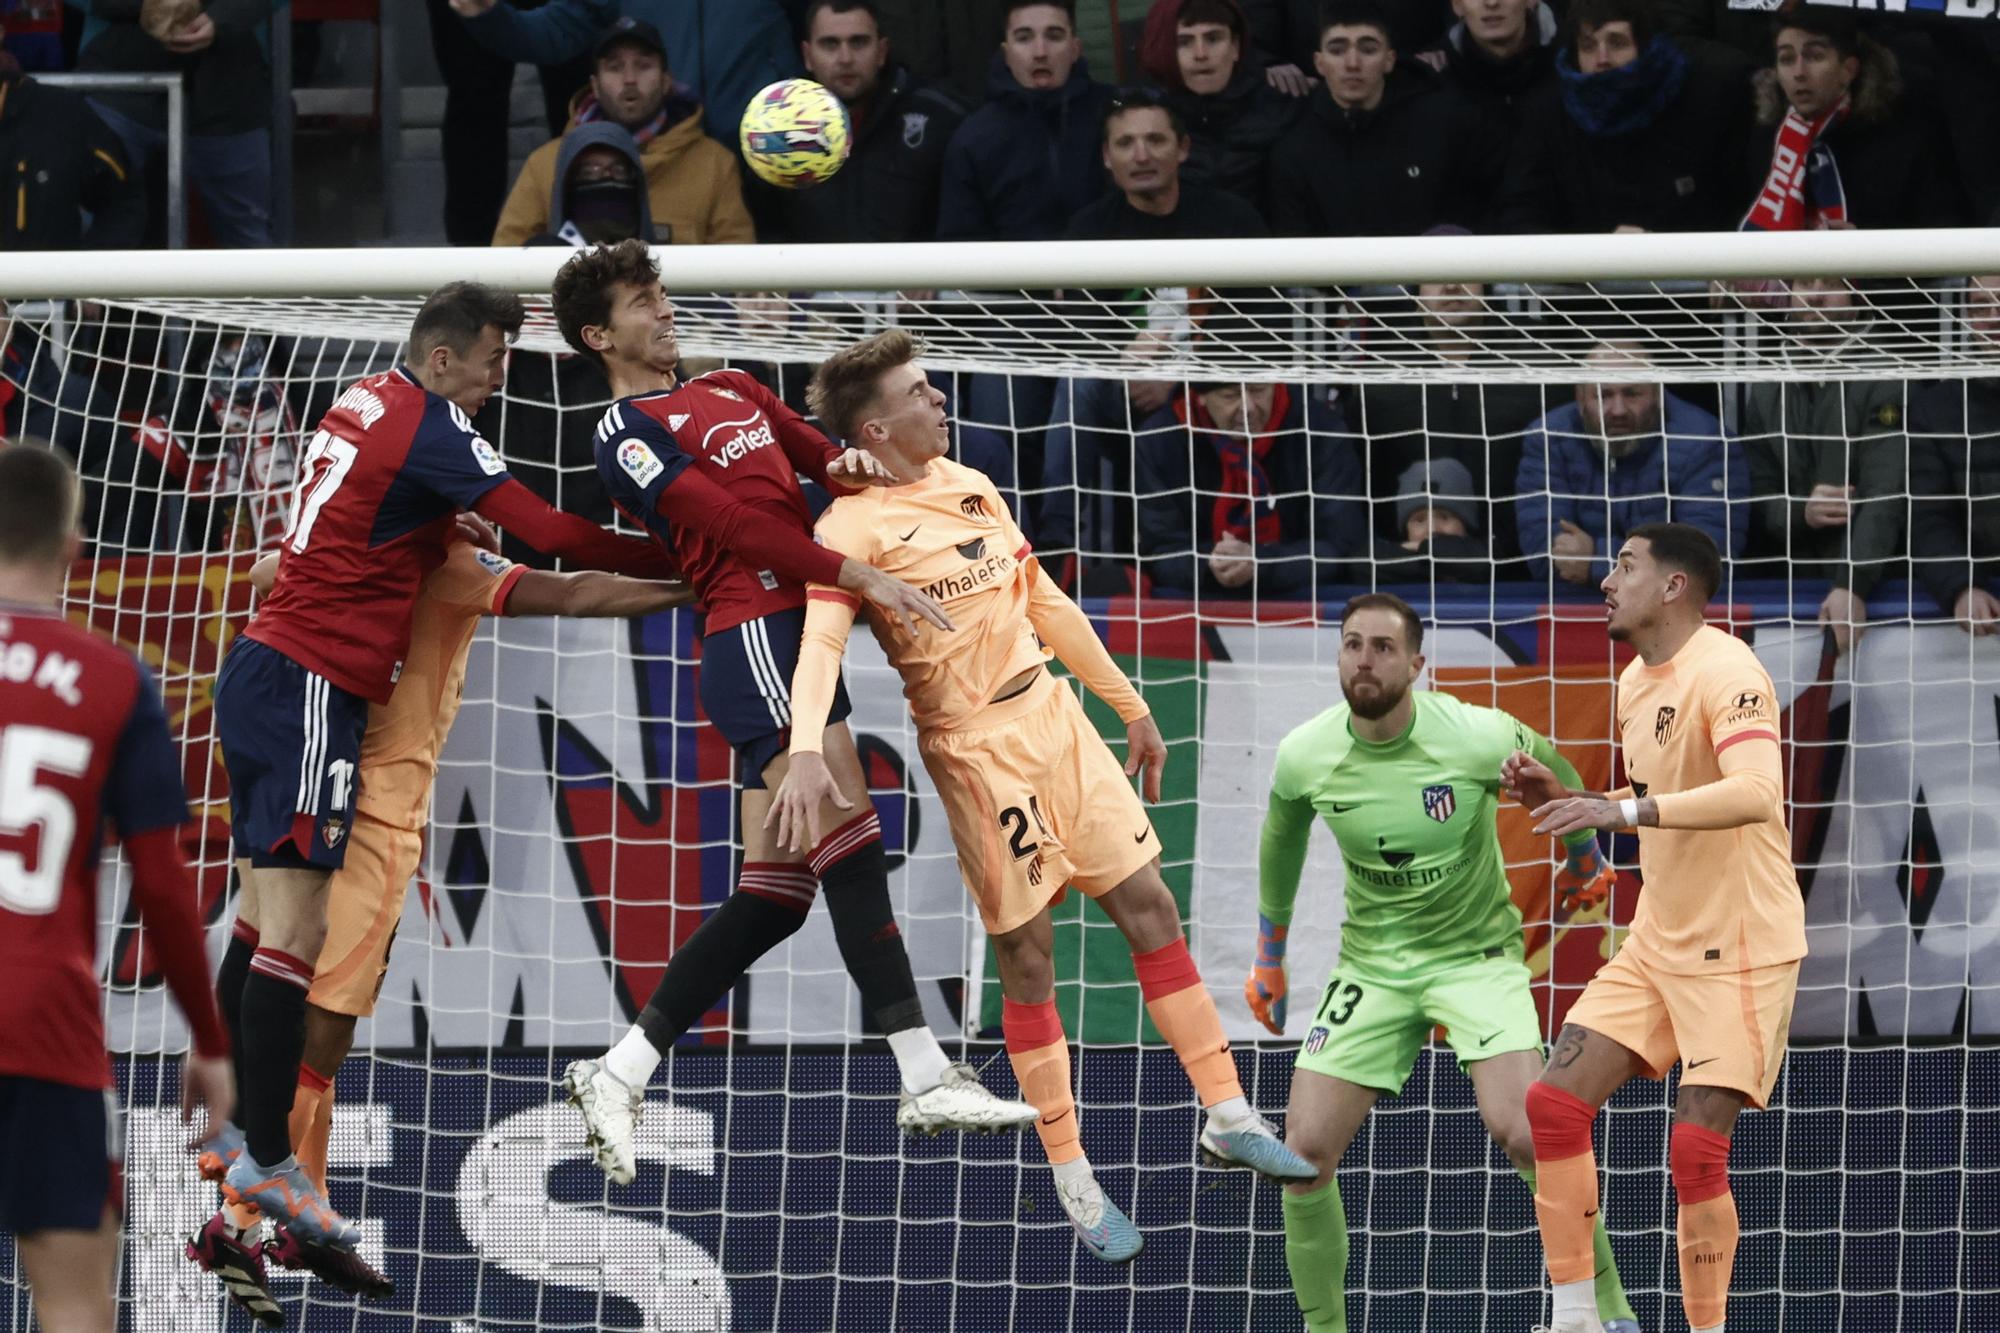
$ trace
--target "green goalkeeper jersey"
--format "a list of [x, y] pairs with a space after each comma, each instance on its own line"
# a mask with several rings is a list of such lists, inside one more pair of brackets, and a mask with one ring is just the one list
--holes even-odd
[[[1345, 868], [1345, 908], [1340, 961], [1390, 979], [1415, 975], [1445, 960], [1519, 945], [1522, 917], [1512, 902], [1495, 817], [1502, 761], [1517, 747], [1548, 766], [1572, 789], [1580, 785], [1575, 771], [1545, 738], [1503, 711], [1466, 703], [1446, 693], [1413, 690], [1414, 717], [1403, 735], [1386, 743], [1370, 743], [1352, 735], [1345, 701], [1292, 731], [1279, 747], [1260, 855], [1260, 913], [1275, 924], [1289, 924], [1315, 814], [1324, 819], [1339, 844]], [[1567, 839], [1572, 845], [1596, 836], [1587, 829]]]

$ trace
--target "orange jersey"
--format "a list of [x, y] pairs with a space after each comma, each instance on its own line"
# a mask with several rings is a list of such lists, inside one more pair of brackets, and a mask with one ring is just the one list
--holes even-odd
[[936, 459], [923, 479], [906, 486], [867, 489], [835, 500], [818, 521], [817, 537], [823, 544], [920, 588], [941, 603], [957, 628], [948, 632], [924, 623], [913, 636], [899, 620], [837, 588], [810, 587], [805, 650], [832, 636], [833, 657], [803, 651], [794, 684], [793, 749], [817, 749], [825, 709], [805, 706], [832, 692], [832, 670], [854, 616], [862, 613], [901, 678], [914, 720], [925, 731], [960, 727], [981, 713], [1007, 682], [1056, 655], [1128, 723], [1148, 711], [1074, 604], [1039, 574], [1027, 543], [989, 477], [947, 459]]
[[357, 810], [390, 827], [412, 831], [425, 828], [439, 755], [460, 707], [469, 646], [481, 616], [504, 613], [505, 602], [526, 569], [462, 541], [451, 546], [444, 563], [427, 576], [415, 605], [408, 653], [388, 702], [371, 705], [359, 757]]
[[[1793, 869], [1783, 811], [1777, 703], [1771, 679], [1747, 644], [1720, 629], [1704, 625], [1669, 661], [1654, 668], [1636, 659], [1623, 671], [1618, 685], [1617, 720], [1627, 773], [1635, 793], [1659, 800], [1661, 827], [1639, 829], [1643, 889], [1628, 941], [1653, 967], [1676, 974], [1746, 971], [1804, 957], [1804, 904]], [[1673, 795], [1720, 783], [1728, 776], [1721, 757], [1735, 750], [1731, 764], [1776, 792], [1767, 818], [1732, 828], [1676, 827], [1694, 807]]]

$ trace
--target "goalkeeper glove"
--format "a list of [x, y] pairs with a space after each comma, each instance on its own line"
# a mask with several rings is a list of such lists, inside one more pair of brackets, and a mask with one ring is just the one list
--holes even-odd
[[1272, 1033], [1282, 1036], [1286, 1019], [1288, 986], [1285, 961], [1287, 926], [1276, 925], [1260, 915], [1257, 955], [1244, 989], [1246, 1001], [1252, 1014]]
[[1567, 913], [1603, 904], [1615, 880], [1615, 871], [1603, 855], [1596, 839], [1566, 847], [1565, 863], [1555, 874], [1554, 885], [1561, 910]]

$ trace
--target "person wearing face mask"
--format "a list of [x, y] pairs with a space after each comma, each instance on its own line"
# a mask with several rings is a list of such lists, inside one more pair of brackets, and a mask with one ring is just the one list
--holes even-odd
[[[620, 128], [637, 148], [648, 205], [644, 232], [631, 232], [657, 244], [748, 244], [757, 238], [744, 198], [735, 153], [703, 133], [702, 107], [691, 90], [675, 81], [659, 31], [644, 21], [624, 16], [603, 30], [594, 47], [595, 65], [589, 88], [581, 93], [573, 109], [571, 135], [580, 127], [611, 125]], [[566, 174], [575, 164], [565, 156], [570, 136], [544, 144], [528, 157], [503, 209], [492, 243], [497, 246], [521, 245], [542, 234], [558, 232], [569, 219], [549, 213], [558, 185], [574, 190]], [[612, 191], [585, 190], [587, 207], [605, 201]], [[603, 226], [624, 225], [601, 219]]]
[[1752, 116], [1749, 61], [1731, 49], [1660, 34], [1646, 0], [1578, 0], [1569, 7], [1567, 34], [1555, 60], [1557, 82], [1537, 93], [1523, 113], [1497, 203], [1497, 228], [1510, 233], [1585, 233], [1733, 229], [1746, 203], [1742, 164]]
[[562, 138], [554, 187], [549, 206], [550, 232], [531, 241], [579, 246], [615, 242], [632, 237], [654, 241], [640, 150], [624, 127], [608, 121], [577, 126]]

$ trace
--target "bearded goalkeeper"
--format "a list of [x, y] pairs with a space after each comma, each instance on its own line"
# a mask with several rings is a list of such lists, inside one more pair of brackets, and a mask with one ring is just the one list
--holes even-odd
[[[1345, 1330], [1346, 1220], [1335, 1176], [1337, 1165], [1378, 1096], [1399, 1094], [1434, 1025], [1444, 1025], [1491, 1135], [1533, 1189], [1534, 1150], [1525, 1097], [1542, 1068], [1543, 1036], [1523, 958], [1522, 919], [1511, 898], [1494, 815], [1502, 763], [1516, 750], [1527, 752], [1577, 788], [1572, 769], [1550, 742], [1506, 713], [1410, 686], [1422, 669], [1422, 623], [1411, 606], [1390, 594], [1352, 598], [1343, 611], [1338, 673], [1345, 701], [1289, 733], [1280, 746], [1260, 851], [1259, 948], [1245, 994], [1252, 1011], [1272, 1033], [1283, 1034], [1286, 1009], [1285, 941], [1316, 813], [1332, 829], [1344, 859], [1346, 915], [1339, 958], [1296, 1059], [1285, 1143], [1318, 1169], [1314, 1180], [1287, 1183], [1283, 1199], [1287, 1257], [1302, 1315], [1309, 1330]], [[1613, 879], [1591, 829], [1570, 833], [1557, 885], [1567, 907], [1602, 902]], [[1596, 1225], [1596, 1301], [1607, 1333], [1638, 1333], [1600, 1218]]]

